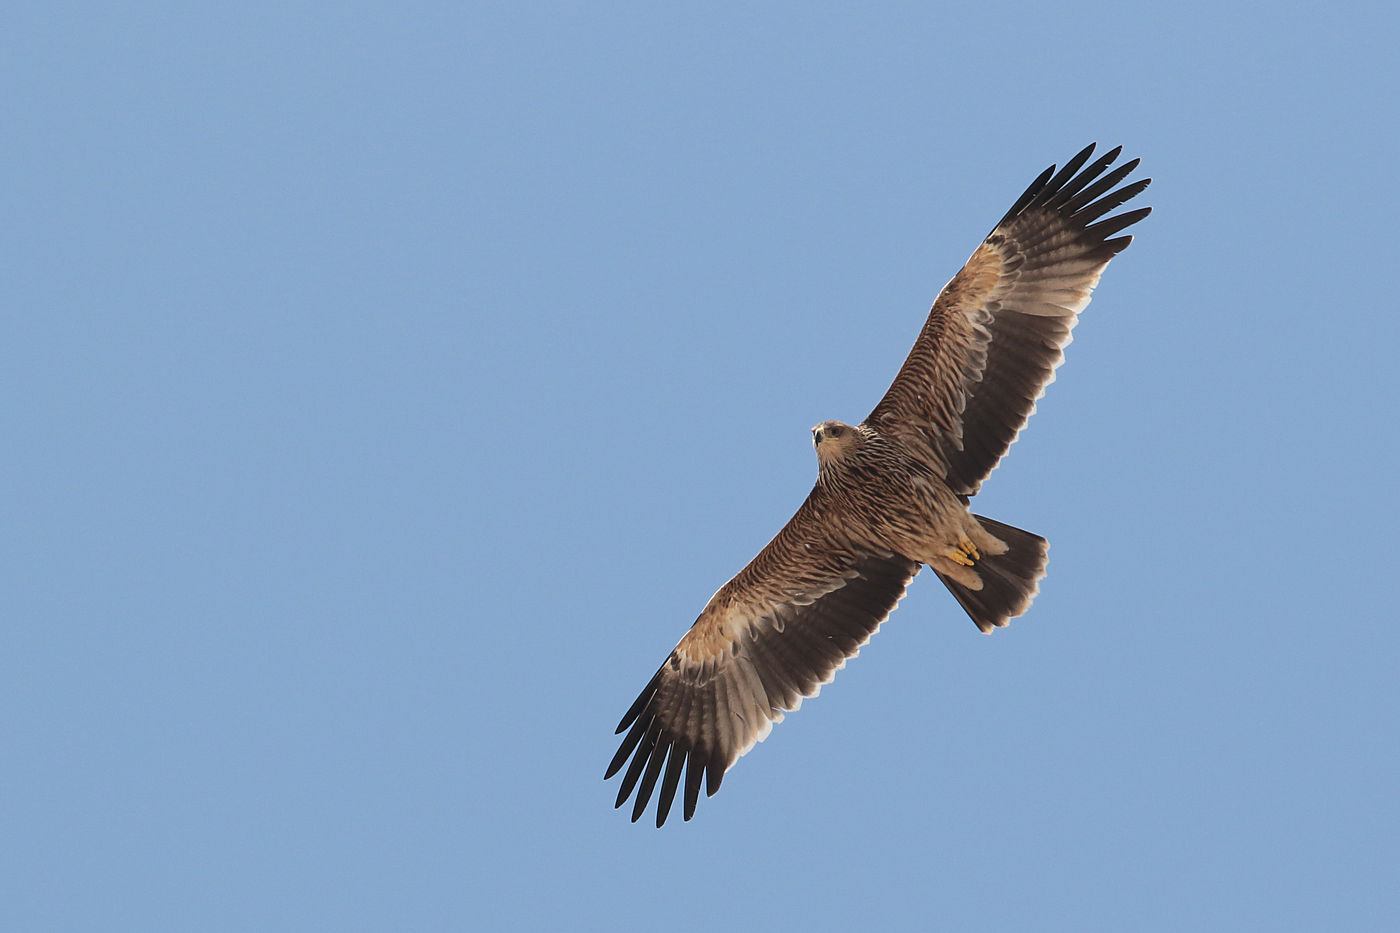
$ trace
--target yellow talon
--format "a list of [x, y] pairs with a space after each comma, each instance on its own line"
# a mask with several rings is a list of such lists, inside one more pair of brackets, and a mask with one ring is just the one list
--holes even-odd
[[967, 537], [963, 535], [957, 547], [948, 549], [945, 553], [948, 558], [958, 564], [969, 567], [974, 566], [975, 561], [980, 559], [980, 554], [974, 543]]
[[975, 561], [980, 559], [980, 553], [974, 542], [970, 538], [963, 536], [960, 542], [960, 548], [970, 557]]

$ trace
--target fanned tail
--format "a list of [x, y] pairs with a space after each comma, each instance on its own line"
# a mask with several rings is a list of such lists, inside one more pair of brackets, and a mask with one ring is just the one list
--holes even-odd
[[1048, 542], [1039, 536], [985, 517], [973, 515], [984, 530], [1009, 546], [1005, 553], [995, 555], [983, 553], [973, 567], [982, 582], [981, 590], [973, 590], [941, 573], [939, 577], [977, 625], [986, 634], [996, 627], [1005, 626], [1011, 619], [1024, 613], [1030, 606], [1038, 591], [1038, 582], [1046, 573]]

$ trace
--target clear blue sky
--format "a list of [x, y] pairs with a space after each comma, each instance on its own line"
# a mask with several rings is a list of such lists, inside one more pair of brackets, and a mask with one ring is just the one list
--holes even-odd
[[[1103, 4], [813, 6], [278, 4], [11, 4], [0, 17], [0, 168], [3, 172], [0, 619], [0, 926], [7, 930], [545, 929], [1382, 930], [1400, 923], [1400, 627], [1396, 619], [1397, 397], [1395, 15], [1378, 4]], [[713, 591], [761, 547], [805, 497], [815, 473], [809, 426], [864, 417], [895, 374], [936, 292], [1031, 178], [1094, 139], [1142, 157], [1155, 212], [1105, 277], [1041, 409], [976, 506], [1051, 539], [1050, 572], [1031, 615], [983, 637], [928, 573], [857, 661], [738, 765], [690, 823], [630, 824], [602, 779], [617, 720]]]

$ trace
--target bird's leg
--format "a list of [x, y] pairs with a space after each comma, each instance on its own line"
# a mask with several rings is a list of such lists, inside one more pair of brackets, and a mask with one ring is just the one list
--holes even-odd
[[976, 545], [966, 534], [960, 536], [958, 545], [945, 551], [944, 556], [960, 565], [970, 567], [981, 557], [980, 553]]

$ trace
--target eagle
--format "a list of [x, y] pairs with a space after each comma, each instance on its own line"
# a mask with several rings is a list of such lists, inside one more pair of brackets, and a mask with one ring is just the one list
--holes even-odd
[[857, 654], [896, 606], [917, 573], [928, 565], [984, 634], [1027, 612], [1045, 572], [1048, 544], [1040, 536], [971, 512], [970, 502], [1021, 431], [1061, 362], [1073, 328], [1108, 262], [1132, 241], [1123, 231], [1149, 214], [1148, 206], [1107, 216], [1149, 186], [1150, 178], [1123, 184], [1141, 160], [1114, 165], [1121, 146], [1094, 158], [1091, 143], [1057, 171], [1053, 164], [1032, 182], [938, 296], [909, 355], [876, 408], [858, 425], [826, 420], [811, 430], [819, 469], [815, 485], [794, 516], [748, 565], [718, 590], [622, 718], [616, 732], [626, 734], [605, 772], [605, 781], [623, 771], [615, 806], [620, 807], [636, 792], [631, 819], [638, 821], [659, 783], [655, 825], [662, 827], [682, 786], [684, 820], [693, 818], [701, 787], [712, 797], [728, 769]]

